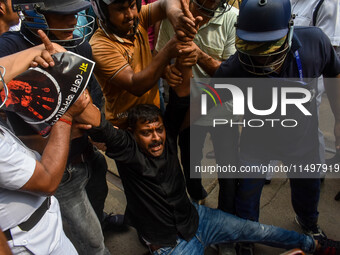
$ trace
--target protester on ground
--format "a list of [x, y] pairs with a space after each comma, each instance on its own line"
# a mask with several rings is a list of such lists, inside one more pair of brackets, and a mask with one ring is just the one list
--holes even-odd
[[235, 216], [219, 210], [192, 203], [187, 195], [184, 177], [179, 163], [176, 138], [189, 105], [188, 82], [174, 88], [169, 102], [164, 118], [164, 122], [160, 111], [156, 106], [148, 104], [141, 104], [131, 108], [128, 114], [128, 130], [117, 129], [101, 115], [97, 108], [90, 105], [77, 120], [82, 123], [90, 123], [94, 128], [89, 132], [93, 140], [105, 143], [107, 147], [106, 154], [116, 161], [123, 184], [127, 202], [126, 217], [132, 226], [134, 226], [148, 245], [151, 254], [180, 254], [195, 255], [204, 254], [204, 249], [211, 244], [226, 242], [242, 242], [247, 241], [258, 242], [277, 247], [289, 249], [298, 247], [308, 253], [321, 254], [339, 254], [339, 243], [321, 237], [318, 242], [310, 236], [272, 226], [263, 225], [257, 222], [242, 219]]
[[[222, 61], [225, 60], [235, 52], [235, 29], [234, 25], [238, 14], [238, 10], [231, 6], [233, 1], [224, 1], [220, 0], [214, 1], [197, 0], [195, 1], [190, 1], [189, 9], [194, 17], [200, 16], [204, 19], [198, 24], [200, 26], [194, 39], [194, 43], [197, 56], [197, 63], [193, 68], [193, 78], [210, 78], [218, 68]], [[208, 194], [202, 185], [201, 178], [190, 178], [190, 171], [194, 171], [194, 166], [199, 166], [203, 157], [203, 149], [206, 136], [209, 132], [213, 144], [216, 157], [216, 163], [221, 166], [231, 165], [238, 166], [238, 129], [236, 126], [231, 128], [225, 125], [213, 128], [208, 126], [209, 118], [201, 118], [193, 123], [190, 127], [185, 129], [179, 133], [179, 143], [181, 155], [181, 162], [185, 176], [187, 188], [189, 194], [191, 198], [202, 203]], [[236, 191], [237, 180], [221, 174], [218, 179], [219, 181], [219, 191], [218, 208], [233, 215], [235, 212], [234, 200]], [[175, 33], [174, 29], [168, 19], [162, 21], [156, 49], [159, 52]], [[236, 254], [232, 245], [220, 245], [219, 254]], [[190, 146], [190, 133], [195, 140], [195, 146]], [[169, 85], [172, 86], [172, 80], [168, 80]], [[231, 108], [224, 110], [229, 111], [231, 116]], [[226, 107], [232, 104], [225, 103]], [[167, 68], [168, 73], [172, 68]], [[239, 116], [235, 116], [236, 122]], [[168, 77], [174, 74], [164, 76]]]

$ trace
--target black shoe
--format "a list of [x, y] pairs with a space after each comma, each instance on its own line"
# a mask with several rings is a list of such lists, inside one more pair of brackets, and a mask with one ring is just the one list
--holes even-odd
[[313, 226], [308, 226], [304, 224], [300, 218], [296, 215], [295, 218], [296, 223], [300, 226], [304, 233], [311, 236], [315, 239], [322, 238], [327, 238], [326, 234], [323, 231], [319, 226], [318, 224], [314, 224]]
[[252, 243], [238, 243], [236, 246], [237, 255], [254, 255], [254, 244]]
[[127, 229], [128, 228], [126, 224], [124, 222], [124, 215], [118, 214], [114, 214], [112, 213], [108, 214], [104, 213], [103, 219], [101, 223], [102, 229], [104, 231], [122, 231]]
[[338, 241], [334, 241], [330, 239], [324, 238], [316, 238], [316, 241], [317, 239], [319, 245], [317, 246], [319, 247], [314, 253], [314, 255], [340, 255], [340, 242]]

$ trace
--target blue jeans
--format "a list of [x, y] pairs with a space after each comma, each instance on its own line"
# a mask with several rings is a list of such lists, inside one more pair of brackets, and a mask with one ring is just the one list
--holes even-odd
[[306, 252], [312, 253], [315, 249], [315, 241], [309, 236], [277, 227], [261, 224], [257, 222], [246, 220], [240, 218], [217, 209], [214, 209], [194, 204], [197, 209], [199, 216], [199, 225], [195, 236], [188, 242], [180, 238], [177, 239], [177, 245], [174, 247], [164, 247], [152, 253], [155, 255], [163, 255], [196, 254], [194, 255], [204, 254], [205, 247], [214, 244], [230, 242], [253, 242], [286, 249], [299, 248]]
[[[317, 211], [320, 193], [320, 178], [290, 178], [291, 194], [291, 200], [295, 212], [306, 226], [312, 226], [316, 224], [318, 219], [318, 209]], [[236, 209], [236, 215], [242, 218], [258, 221], [259, 217], [259, 211], [260, 199], [265, 180], [265, 174], [262, 178], [240, 179], [235, 201]], [[241, 165], [268, 165], [269, 161], [261, 160], [255, 162], [255, 160], [247, 160], [247, 157], [241, 154]], [[283, 161], [285, 165], [293, 164], [295, 163]]]
[[86, 192], [85, 187], [90, 177], [92, 171], [91, 166], [92, 161], [86, 158], [85, 162], [74, 164], [68, 164], [63, 176], [62, 180], [55, 194], [60, 204], [61, 213], [66, 235], [68, 236], [80, 254], [97, 255], [110, 254], [104, 244], [104, 239], [100, 223], [93, 208], [92, 207]]

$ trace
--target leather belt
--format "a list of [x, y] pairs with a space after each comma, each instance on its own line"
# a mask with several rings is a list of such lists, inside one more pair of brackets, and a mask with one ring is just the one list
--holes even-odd
[[[40, 220], [44, 215], [47, 210], [49, 209], [51, 201], [51, 197], [47, 197], [37, 210], [24, 222], [21, 223], [17, 226], [22, 230], [27, 232], [28, 231], [32, 229]], [[11, 234], [10, 229], [7, 229], [4, 233], [8, 241], [12, 240], [13, 239]]]

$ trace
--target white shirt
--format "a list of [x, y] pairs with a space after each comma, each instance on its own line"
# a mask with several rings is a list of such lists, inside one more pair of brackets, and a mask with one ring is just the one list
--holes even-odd
[[[333, 46], [338, 47], [340, 46], [340, 0], [324, 0], [319, 10], [316, 18], [316, 22], [315, 26], [319, 27], [329, 38]], [[292, 8], [292, 13], [297, 15], [294, 21], [294, 25], [299, 26], [313, 26], [313, 14], [316, 7], [320, 0], [291, 0]]]
[[27, 219], [41, 204], [45, 198], [36, 194], [20, 191], [20, 189], [31, 177], [34, 171], [36, 164], [36, 160], [39, 160], [38, 156], [33, 151], [29, 149], [17, 138], [8, 130], [2, 126], [0, 126], [1, 133], [0, 134], [0, 211], [0, 226], [2, 230], [5, 230], [16, 226]]
[[39, 154], [29, 149], [14, 135], [7, 129], [0, 125], [0, 220], [0, 227], [3, 231], [10, 229], [13, 240], [9, 241], [8, 243], [14, 254], [20, 253], [20, 247], [25, 247], [36, 255], [56, 254], [60, 255], [67, 254], [78, 254], [63, 232], [59, 204], [55, 197], [51, 197], [51, 203], [50, 207], [38, 223], [28, 232], [21, 230], [17, 225], [27, 220], [46, 198], [45, 196], [20, 190], [21, 187], [30, 179], [34, 172], [36, 165], [36, 160], [40, 160]]

